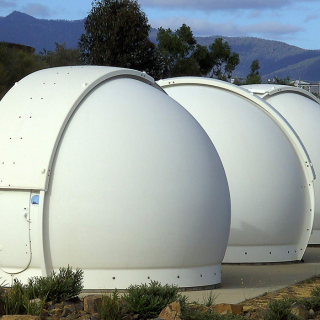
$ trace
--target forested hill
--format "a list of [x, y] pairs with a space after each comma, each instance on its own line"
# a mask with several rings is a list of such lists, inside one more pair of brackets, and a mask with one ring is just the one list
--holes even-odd
[[76, 47], [79, 38], [84, 31], [84, 20], [66, 21], [68, 20], [55, 20], [37, 19], [29, 15], [16, 11], [5, 17], [0, 17], [0, 41], [3, 41], [21, 44], [31, 46], [35, 48], [37, 52], [41, 51], [45, 48], [47, 50], [55, 50], [55, 43], [65, 43], [69, 47]]
[[[244, 77], [249, 73], [251, 62], [256, 59], [259, 60], [261, 74], [266, 78], [272, 78], [276, 76], [280, 78], [284, 78], [288, 76], [292, 79], [300, 79], [314, 81], [320, 81], [320, 50], [306, 50], [277, 41], [273, 41], [250, 37], [223, 37], [230, 45], [234, 51], [240, 54], [240, 63], [233, 75], [236, 77]], [[6, 17], [0, 17], [0, 41], [3, 41], [27, 45], [35, 48], [37, 52], [42, 51], [44, 47], [47, 50], [54, 50], [56, 42], [61, 44], [65, 43], [67, 47], [73, 48], [77, 46], [78, 39], [84, 31], [84, 19], [75, 21], [38, 19], [20, 12], [15, 11]], [[204, 45], [210, 45], [218, 36], [210, 37], [196, 37], [198, 43]], [[153, 28], [150, 35], [151, 40], [155, 42], [157, 30]]]
[[[237, 67], [233, 75], [236, 76], [242, 77], [248, 74], [250, 70], [250, 65], [253, 60], [258, 59], [261, 68], [260, 70], [261, 74], [265, 77], [273, 78], [273, 75], [283, 79], [288, 76], [292, 79], [306, 79], [310, 81], [320, 81], [320, 50], [308, 50], [297, 47], [278, 41], [266, 40], [258, 38], [248, 37], [226, 37], [220, 36], [228, 42], [232, 49], [232, 50], [240, 54], [240, 63]], [[219, 36], [213, 36], [211, 37], [200, 37], [196, 38], [198, 43], [202, 45], [210, 45]]]

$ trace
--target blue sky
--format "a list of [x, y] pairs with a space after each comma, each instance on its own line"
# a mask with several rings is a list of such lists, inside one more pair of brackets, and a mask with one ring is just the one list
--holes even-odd
[[[146, 14], [152, 27], [157, 28], [161, 26], [165, 28], [177, 29], [184, 23], [190, 26], [195, 36], [208, 36], [212, 35], [233, 36], [249, 36], [282, 41], [306, 49], [320, 49], [320, 0], [137, 0]], [[29, 14], [37, 18], [76, 20], [85, 18], [88, 14], [92, 7], [92, 0], [0, 0], [0, 16], [6, 16], [15, 10]]]

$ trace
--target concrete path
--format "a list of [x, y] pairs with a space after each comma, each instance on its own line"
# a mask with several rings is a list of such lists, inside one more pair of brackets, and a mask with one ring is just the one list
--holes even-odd
[[[308, 247], [303, 258], [305, 263], [282, 264], [270, 265], [222, 265], [222, 280], [220, 288], [212, 290], [212, 294], [216, 296], [215, 303], [238, 303], [243, 301], [260, 295], [266, 292], [275, 291], [301, 281], [320, 274], [320, 247]], [[200, 303], [210, 294], [211, 290], [205, 291], [196, 291], [182, 292], [189, 298], [189, 302], [196, 301]]]

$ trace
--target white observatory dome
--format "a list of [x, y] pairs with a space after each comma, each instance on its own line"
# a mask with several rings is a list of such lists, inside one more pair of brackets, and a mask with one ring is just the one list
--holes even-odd
[[226, 177], [219, 157], [211, 141], [203, 129], [188, 112], [169, 96], [147, 75], [137, 71], [117, 68], [88, 66], [54, 68], [36, 72], [23, 79], [10, 90], [0, 103], [0, 278], [10, 281], [12, 275], [23, 281], [32, 276], [46, 275], [51, 271], [68, 265], [84, 270], [84, 289], [123, 289], [132, 284], [140, 284], [153, 280], [185, 287], [216, 285], [221, 281], [221, 264], [226, 249], [230, 226], [230, 198]]
[[[319, 143], [320, 131], [320, 100], [310, 93], [305, 90], [291, 86], [273, 85], [263, 84], [265, 85], [256, 85], [244, 86], [245, 88], [261, 97], [275, 108], [290, 124], [297, 133], [305, 146], [312, 161], [316, 175], [319, 171], [320, 165], [320, 147]], [[316, 179], [314, 183], [315, 193], [315, 212], [313, 228], [309, 243], [312, 244], [320, 244], [320, 180]]]
[[168, 94], [186, 108], [198, 121], [209, 135], [219, 154], [226, 172], [229, 185], [231, 201], [231, 227], [228, 245], [223, 263], [250, 263], [295, 261], [301, 259], [308, 243], [312, 226], [314, 214], [314, 196], [313, 181], [314, 177], [309, 158], [298, 137], [282, 116], [263, 100], [244, 89], [226, 82], [206, 78], [187, 77], [162, 80], [158, 83]]

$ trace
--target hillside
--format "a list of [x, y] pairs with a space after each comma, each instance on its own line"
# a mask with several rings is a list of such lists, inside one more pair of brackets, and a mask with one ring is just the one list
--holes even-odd
[[79, 38], [84, 31], [84, 20], [69, 21], [65, 20], [53, 20], [37, 19], [21, 12], [14, 11], [10, 15], [0, 18], [0, 41], [12, 42], [26, 45], [34, 47], [37, 52], [42, 51], [44, 47], [47, 50], [55, 50], [55, 43], [66, 43], [68, 47], [76, 47]]
[[[284, 78], [288, 76], [293, 79], [298, 79], [299, 77], [313, 81], [320, 80], [320, 67], [314, 69], [310, 68], [304, 69], [303, 67], [308, 60], [315, 58], [320, 57], [320, 50], [308, 50], [299, 48], [282, 42], [250, 37], [226, 37], [220, 36], [228, 42], [232, 49], [232, 50], [240, 54], [240, 63], [237, 67], [233, 76], [244, 77], [250, 72], [250, 66], [253, 60], [258, 59], [260, 66], [260, 73], [266, 78], [272, 78], [276, 76], [280, 78]], [[204, 45], [210, 45], [219, 36], [214, 36], [210, 37], [196, 38], [198, 43]], [[300, 68], [292, 68], [296, 65], [300, 65]], [[307, 62], [306, 66], [310, 64]]]
[[[250, 65], [253, 60], [258, 59], [261, 67], [260, 71], [264, 78], [272, 78], [276, 76], [280, 78], [284, 78], [288, 76], [292, 79], [300, 79], [311, 81], [320, 81], [320, 50], [308, 50], [300, 48], [278, 41], [273, 41], [250, 37], [223, 37], [230, 45], [234, 51], [240, 54], [240, 63], [237, 67], [234, 73], [234, 77], [246, 77], [250, 70]], [[38, 19], [20, 12], [15, 11], [5, 17], [0, 17], [0, 41], [3, 41], [33, 46], [38, 53], [44, 49], [49, 50], [55, 50], [55, 43], [65, 43], [67, 47], [75, 48], [79, 38], [84, 31], [84, 23], [85, 19], [72, 21], [62, 20], [54, 20]], [[198, 44], [209, 45], [219, 36], [213, 36], [209, 37], [197, 37]], [[152, 28], [150, 34], [150, 39], [156, 43], [156, 37], [157, 29]]]

